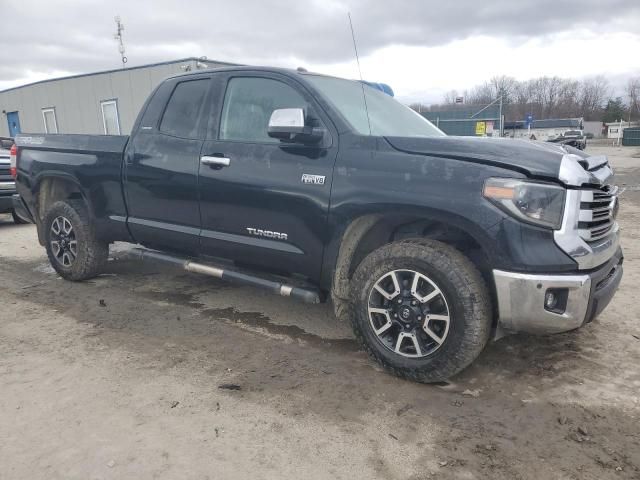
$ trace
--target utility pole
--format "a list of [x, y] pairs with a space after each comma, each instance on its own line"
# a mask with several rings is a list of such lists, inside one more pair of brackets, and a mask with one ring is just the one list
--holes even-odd
[[116, 16], [114, 19], [116, 23], [117, 27], [117, 32], [114, 36], [114, 39], [118, 41], [119, 45], [119, 50], [121, 57], [122, 65], [123, 70], [128, 60], [125, 54], [125, 47], [123, 42], [122, 33], [124, 30], [124, 25], [121, 21], [120, 16]]
[[503, 95], [501, 90], [500, 96], [499, 109], [499, 114], [500, 124], [499, 135], [501, 139], [503, 136]]

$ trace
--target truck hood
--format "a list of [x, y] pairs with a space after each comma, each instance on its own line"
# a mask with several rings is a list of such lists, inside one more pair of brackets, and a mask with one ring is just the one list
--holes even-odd
[[568, 154], [578, 155], [583, 160], [584, 154], [580, 151], [570, 147], [543, 142], [512, 139], [468, 137], [445, 136], [441, 137], [385, 137], [391, 146], [397, 150], [409, 153], [456, 159], [493, 165], [518, 171], [532, 177], [557, 181], [559, 177], [560, 167], [563, 157]]

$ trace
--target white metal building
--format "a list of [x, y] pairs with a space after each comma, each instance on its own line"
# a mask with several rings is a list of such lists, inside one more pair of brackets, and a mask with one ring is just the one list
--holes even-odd
[[203, 58], [191, 57], [172, 61], [41, 81], [0, 91], [0, 136], [13, 136], [18, 133], [73, 133], [96, 134], [129, 134], [139, 110], [151, 91], [166, 77], [187, 71], [202, 68], [212, 68], [233, 65], [228, 63], [207, 60]]
[[618, 121], [616, 122], [612, 122], [606, 123], [607, 131], [607, 138], [612, 139], [621, 139], [623, 135], [624, 129], [629, 128], [639, 127], [640, 123], [636, 122]]

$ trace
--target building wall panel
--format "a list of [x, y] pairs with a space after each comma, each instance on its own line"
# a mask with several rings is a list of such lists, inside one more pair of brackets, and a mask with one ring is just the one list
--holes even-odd
[[[139, 111], [151, 91], [164, 79], [183, 72], [186, 65], [195, 70], [196, 61], [192, 59], [184, 59], [173, 62], [58, 79], [37, 83], [0, 92], [0, 111], [7, 112], [18, 111], [22, 133], [44, 133], [43, 108], [55, 108], [59, 133], [104, 134], [100, 101], [117, 99], [119, 121], [121, 134], [129, 134]], [[0, 136], [8, 136], [9, 132], [6, 114], [0, 116]], [[230, 65], [208, 61], [210, 67]]]

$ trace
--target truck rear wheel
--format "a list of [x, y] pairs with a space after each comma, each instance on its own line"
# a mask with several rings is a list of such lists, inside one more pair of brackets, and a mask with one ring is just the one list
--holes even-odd
[[100, 272], [108, 257], [108, 243], [97, 241], [94, 229], [85, 206], [83, 202], [78, 200], [57, 201], [48, 209], [43, 222], [46, 249], [49, 260], [52, 266], [60, 276], [67, 280], [80, 281], [94, 277]]
[[377, 362], [396, 375], [420, 382], [443, 381], [459, 372], [476, 359], [488, 341], [491, 327], [491, 300], [483, 278], [471, 261], [454, 248], [440, 242], [428, 239], [411, 239], [386, 245], [369, 254], [358, 267], [353, 277], [352, 299], [355, 313], [351, 317], [355, 336], [364, 348]]

